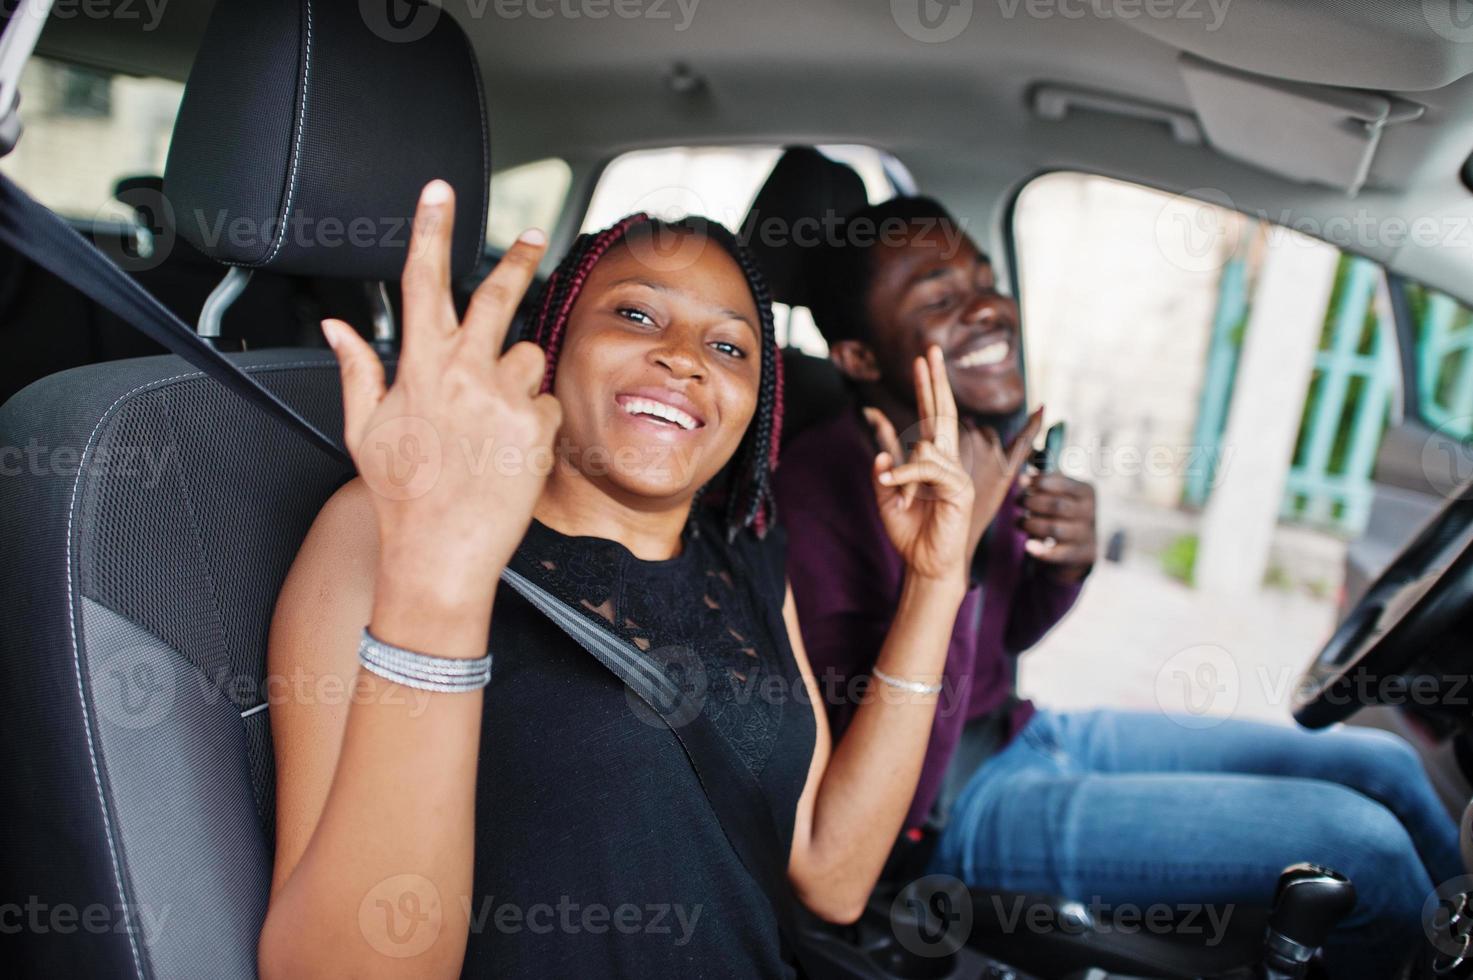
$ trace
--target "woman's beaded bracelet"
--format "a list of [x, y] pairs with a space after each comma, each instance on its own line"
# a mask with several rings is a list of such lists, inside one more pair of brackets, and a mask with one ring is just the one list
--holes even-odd
[[894, 688], [916, 695], [928, 695], [940, 693], [943, 689], [943, 684], [930, 685], [919, 682], [906, 680], [892, 676], [875, 667], [870, 671], [873, 677]]
[[490, 681], [492, 657], [489, 652], [483, 657], [472, 659], [438, 657], [411, 651], [376, 640], [366, 628], [362, 632], [358, 654], [361, 665], [376, 675], [399, 684], [422, 690], [451, 693], [473, 691], [484, 687]]

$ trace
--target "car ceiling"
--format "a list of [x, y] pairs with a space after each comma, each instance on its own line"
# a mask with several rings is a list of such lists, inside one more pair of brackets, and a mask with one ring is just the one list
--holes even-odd
[[[620, 0], [622, 8], [595, 0], [444, 0], [443, 7], [465, 27], [478, 52], [486, 85], [496, 168], [558, 155], [585, 172], [627, 148], [714, 143], [868, 143], [890, 151], [908, 166], [920, 185], [996, 235], [1015, 191], [1037, 172], [1082, 169], [1188, 193], [1314, 231], [1425, 282], [1473, 300], [1473, 197], [1458, 175], [1473, 146], [1473, 31], [1452, 17], [1453, 0], [1384, 4], [1363, 0], [677, 0]], [[1426, 107], [1420, 119], [1387, 127], [1360, 194], [1293, 181], [1228, 157], [1206, 145], [1183, 145], [1160, 123], [1092, 112], [1072, 112], [1059, 122], [1038, 117], [1029, 96], [1041, 85], [1065, 86], [1195, 112], [1179, 63], [1184, 53], [1274, 79], [1362, 89], [1401, 97]], [[145, 19], [53, 18], [41, 40], [41, 53], [126, 71], [184, 79], [213, 0], [167, 0], [157, 24], [145, 31]], [[1452, 231], [1424, 244], [1391, 233], [1337, 232], [1331, 219], [1349, 215], [1366, 227], [1431, 218]], [[956, 37], [934, 43], [911, 36], [917, 2], [967, 18]], [[143, 0], [107, 0], [115, 7], [144, 8]], [[681, 71], [700, 79], [696, 86], [676, 84]]]

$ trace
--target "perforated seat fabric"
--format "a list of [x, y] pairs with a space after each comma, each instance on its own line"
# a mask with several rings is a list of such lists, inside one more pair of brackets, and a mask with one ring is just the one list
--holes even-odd
[[[0, 682], [10, 702], [0, 718], [9, 771], [0, 784], [0, 894], [37, 910], [35, 925], [1, 935], [3, 961], [47, 976], [229, 977], [254, 975], [256, 941], [265, 912], [271, 865], [273, 766], [263, 686], [267, 630], [277, 593], [308, 526], [327, 497], [351, 474], [328, 455], [173, 356], [76, 368], [36, 382], [0, 408], [0, 446], [8, 447], [0, 489]], [[340, 394], [335, 364], [327, 352], [279, 350], [234, 356], [236, 361], [330, 435], [341, 433]]]

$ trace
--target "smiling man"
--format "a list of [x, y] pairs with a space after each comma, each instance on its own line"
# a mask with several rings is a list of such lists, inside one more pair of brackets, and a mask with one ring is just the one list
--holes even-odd
[[[1326, 947], [1332, 977], [1383, 979], [1420, 936], [1420, 905], [1437, 884], [1462, 873], [1454, 822], [1442, 808], [1413, 751], [1394, 736], [1359, 728], [1317, 733], [1231, 720], [1209, 729], [1186, 727], [1168, 716], [1104, 710], [1068, 713], [1038, 709], [1015, 695], [1013, 662], [1070, 609], [1095, 558], [1094, 493], [1088, 485], [1058, 474], [1024, 476], [1007, 493], [990, 527], [974, 518], [969, 535], [971, 583], [955, 622], [943, 676], [892, 678], [872, 669], [899, 600], [903, 568], [886, 539], [868, 482], [877, 453], [901, 454], [917, 432], [910, 364], [932, 343], [942, 348], [967, 444], [962, 451], [977, 487], [977, 515], [993, 513], [982, 487], [998, 485], [1002, 432], [1032, 439], [1037, 417], [1020, 422], [1024, 401], [1018, 306], [997, 290], [991, 265], [938, 202], [924, 198], [899, 198], [861, 210], [815, 261], [813, 313], [855, 398], [842, 412], [792, 438], [777, 470], [777, 497], [789, 538], [789, 571], [805, 643], [837, 738], [841, 739], [860, 702], [853, 696], [921, 697], [939, 682], [941, 698], [906, 826], [939, 828], [930, 870], [954, 875], [976, 886], [1061, 895], [1108, 908], [1164, 903], [1268, 904], [1281, 869], [1308, 860], [1350, 874], [1360, 899]], [[1099, 657], [1126, 637], [1100, 637]], [[851, 683], [870, 675], [867, 690]]]

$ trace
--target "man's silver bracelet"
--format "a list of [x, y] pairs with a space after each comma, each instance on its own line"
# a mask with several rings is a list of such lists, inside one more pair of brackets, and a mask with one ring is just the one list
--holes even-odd
[[358, 654], [361, 665], [372, 673], [396, 683], [421, 690], [450, 693], [474, 691], [484, 687], [490, 681], [492, 657], [489, 652], [483, 657], [472, 659], [438, 657], [414, 652], [376, 640], [366, 628], [362, 632]]
[[939, 683], [932, 685], [924, 684], [920, 682], [904, 680], [888, 674], [875, 667], [870, 671], [873, 677], [894, 688], [918, 695], [924, 695], [939, 694], [943, 689], [943, 685]]

